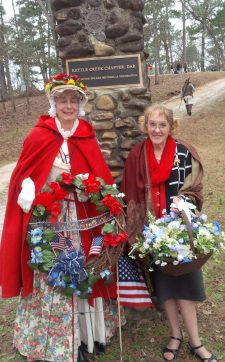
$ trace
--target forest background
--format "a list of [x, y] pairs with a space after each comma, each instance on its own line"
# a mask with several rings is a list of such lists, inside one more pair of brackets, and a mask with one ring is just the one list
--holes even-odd
[[[146, 56], [149, 55], [147, 62], [153, 66], [151, 73], [155, 72], [155, 75], [172, 72], [178, 64], [186, 64], [188, 71], [225, 70], [225, 56], [224, 52], [225, 42], [225, 1], [213, 0], [145, 0], [144, 13], [146, 21], [144, 28], [145, 50]], [[0, 0], [0, 100], [10, 99], [15, 110], [14, 95], [25, 93], [29, 105], [29, 95], [43, 87], [43, 82], [62, 69], [57, 49], [57, 36], [54, 30], [55, 24], [50, 0], [4, 0]], [[6, 8], [11, 9], [10, 16], [6, 15]]]

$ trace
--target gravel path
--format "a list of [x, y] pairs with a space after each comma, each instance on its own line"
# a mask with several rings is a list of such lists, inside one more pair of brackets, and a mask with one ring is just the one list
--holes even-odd
[[4, 166], [0, 168], [0, 234], [1, 234], [3, 222], [4, 220], [5, 207], [7, 199], [7, 192], [9, 180], [13, 169], [14, 169], [16, 163], [15, 162]]
[[[216, 100], [218, 101], [224, 98], [225, 92], [225, 79], [220, 79], [197, 88], [194, 93], [193, 115], [203, 110]], [[162, 103], [172, 109], [174, 113], [174, 117], [181, 120], [184, 116], [188, 117], [186, 110], [184, 101], [181, 102], [180, 96], [176, 96], [167, 101]]]

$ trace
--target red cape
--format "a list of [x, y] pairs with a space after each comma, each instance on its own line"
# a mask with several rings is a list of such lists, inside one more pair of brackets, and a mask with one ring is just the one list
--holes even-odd
[[[27, 263], [30, 258], [30, 251], [26, 241], [26, 235], [27, 225], [32, 214], [32, 210], [27, 214], [24, 213], [17, 203], [18, 196], [21, 190], [21, 184], [24, 179], [29, 177], [34, 181], [35, 185], [36, 193], [38, 193], [46, 182], [52, 167], [55, 158], [63, 141], [61, 134], [59, 133], [54, 119], [47, 115], [42, 115], [35, 126], [25, 140], [22, 151], [17, 164], [12, 174], [9, 187], [8, 198], [4, 223], [3, 227], [0, 254], [0, 283], [2, 286], [2, 297], [7, 298], [17, 296], [22, 292], [22, 297], [26, 297], [33, 289], [33, 271], [28, 267]], [[68, 146], [71, 157], [71, 173], [74, 175], [82, 173], [92, 173], [104, 179], [107, 184], [112, 184], [113, 180], [108, 167], [98, 146], [92, 126], [84, 120], [80, 119], [79, 124], [74, 134], [68, 140]], [[93, 298], [98, 296], [116, 298], [116, 283], [109, 284], [106, 291], [102, 280], [95, 285], [92, 295]], [[78, 218], [94, 217], [97, 213], [95, 205], [85, 203], [86, 211], [80, 202], [78, 205]], [[85, 231], [81, 233], [85, 254], [88, 255], [92, 239], [91, 231]], [[100, 231], [95, 229], [94, 234]]]

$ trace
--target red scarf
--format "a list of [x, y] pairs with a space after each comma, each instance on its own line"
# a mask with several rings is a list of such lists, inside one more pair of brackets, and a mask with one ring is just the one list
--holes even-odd
[[158, 218], [162, 216], [162, 210], [166, 208], [166, 201], [165, 182], [169, 177], [173, 166], [174, 160], [174, 156], [176, 147], [176, 143], [174, 139], [170, 136], [168, 136], [161, 158], [160, 163], [157, 162], [154, 152], [154, 148], [152, 143], [149, 138], [146, 142], [146, 147], [148, 159], [148, 170], [150, 175], [151, 185], [153, 204], [154, 204], [155, 216]]

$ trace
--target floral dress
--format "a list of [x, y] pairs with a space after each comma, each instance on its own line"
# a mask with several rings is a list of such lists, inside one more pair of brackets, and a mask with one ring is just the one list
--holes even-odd
[[[20, 300], [15, 321], [14, 340], [14, 347], [24, 356], [26, 356], [28, 361], [45, 360], [43, 361], [77, 362], [78, 348], [82, 341], [87, 347], [89, 353], [93, 353], [95, 341], [105, 344], [109, 342], [119, 324], [118, 316], [117, 301], [106, 302], [101, 298], [95, 298], [93, 307], [89, 305], [88, 300], [79, 298], [74, 295], [70, 297], [64, 295], [54, 290], [47, 283], [47, 274], [35, 270], [34, 274], [33, 291], [32, 295]], [[67, 142], [68, 137], [73, 134], [78, 124], [75, 122], [73, 129], [69, 132], [61, 129], [59, 121], [55, 120], [60, 132], [64, 136], [64, 141], [59, 153], [55, 160], [47, 182], [48, 183], [56, 179], [56, 176], [63, 172], [70, 172], [70, 167]], [[63, 218], [77, 220], [76, 206], [74, 200], [74, 196], [71, 192], [63, 204], [62, 210]], [[80, 235], [78, 231], [65, 231], [64, 234], [72, 240], [73, 247], [78, 251], [82, 250]], [[123, 314], [120, 323], [125, 325], [125, 319]]]

